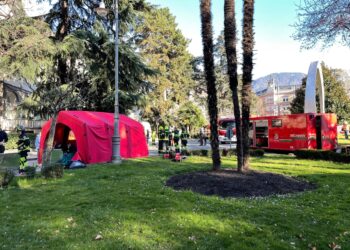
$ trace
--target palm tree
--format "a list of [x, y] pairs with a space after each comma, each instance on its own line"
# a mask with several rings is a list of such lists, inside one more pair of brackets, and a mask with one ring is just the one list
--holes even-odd
[[243, 169], [249, 169], [249, 148], [250, 144], [249, 137], [249, 122], [250, 110], [251, 88], [252, 78], [253, 62], [253, 58], [254, 36], [253, 27], [254, 5], [254, 0], [244, 0], [243, 13], [243, 42], [242, 40], [243, 48], [243, 75], [242, 98], [242, 134], [243, 138], [242, 142], [243, 148]]
[[216, 79], [214, 71], [213, 43], [213, 35], [211, 19], [212, 19], [211, 12], [211, 0], [201, 0], [200, 8], [201, 12], [202, 36], [203, 49], [204, 61], [205, 73], [207, 86], [208, 102], [208, 109], [210, 120], [210, 136], [212, 152], [213, 170], [219, 170], [221, 166], [221, 162], [219, 150], [218, 129], [217, 120], [218, 120], [217, 97], [216, 84], [215, 86]]
[[242, 138], [242, 130], [240, 112], [238, 93], [237, 87], [238, 87], [237, 65], [236, 34], [235, 9], [235, 0], [225, 0], [224, 13], [224, 27], [225, 43], [227, 62], [227, 67], [229, 78], [230, 87], [232, 94], [232, 98], [234, 109], [234, 113], [236, 126], [237, 146], [237, 168], [238, 172], [242, 172], [243, 161]]

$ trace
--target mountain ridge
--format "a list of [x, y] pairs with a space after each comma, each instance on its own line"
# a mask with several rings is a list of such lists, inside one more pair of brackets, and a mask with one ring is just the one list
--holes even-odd
[[273, 80], [273, 83], [279, 86], [284, 86], [301, 85], [302, 83], [302, 79], [307, 76], [306, 74], [298, 72], [282, 72], [278, 73], [272, 73], [263, 77], [261, 77], [257, 79], [252, 82], [252, 88], [255, 93], [267, 89], [269, 82], [270, 84]]

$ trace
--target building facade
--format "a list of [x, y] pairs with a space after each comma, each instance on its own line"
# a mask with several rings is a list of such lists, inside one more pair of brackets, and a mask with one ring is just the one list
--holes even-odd
[[42, 125], [45, 121], [34, 117], [23, 111], [19, 108], [19, 104], [27, 97], [33, 92], [33, 87], [29, 84], [23, 81], [13, 80], [5, 80], [0, 82], [0, 125], [2, 129], [9, 131], [14, 130], [16, 126], [21, 125], [30, 130], [36, 130], [40, 129]]
[[272, 77], [269, 78], [265, 87], [255, 91], [256, 94], [260, 100], [262, 105], [259, 116], [272, 116], [290, 114], [290, 104], [295, 97], [296, 90], [301, 87], [301, 81], [296, 81], [284, 82], [282, 83]]

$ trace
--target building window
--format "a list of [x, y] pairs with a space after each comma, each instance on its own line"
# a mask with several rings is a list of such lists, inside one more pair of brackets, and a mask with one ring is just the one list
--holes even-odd
[[288, 97], [283, 97], [283, 102], [288, 102]]

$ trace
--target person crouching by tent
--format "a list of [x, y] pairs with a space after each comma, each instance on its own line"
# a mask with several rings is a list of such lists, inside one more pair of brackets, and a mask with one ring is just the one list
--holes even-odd
[[59, 161], [59, 163], [60, 163], [66, 167], [69, 167], [72, 162], [72, 159], [76, 152], [77, 152], [77, 148], [75, 143], [74, 142], [72, 143], [68, 143], [68, 145], [66, 145], [62, 146], [63, 155]]
[[17, 143], [17, 145], [18, 153], [20, 157], [19, 161], [20, 163], [19, 174], [23, 174], [28, 166], [27, 158], [28, 154], [30, 151], [30, 141], [29, 137], [27, 137], [24, 127], [20, 126], [18, 127], [17, 128], [17, 132], [19, 133], [19, 137]]

